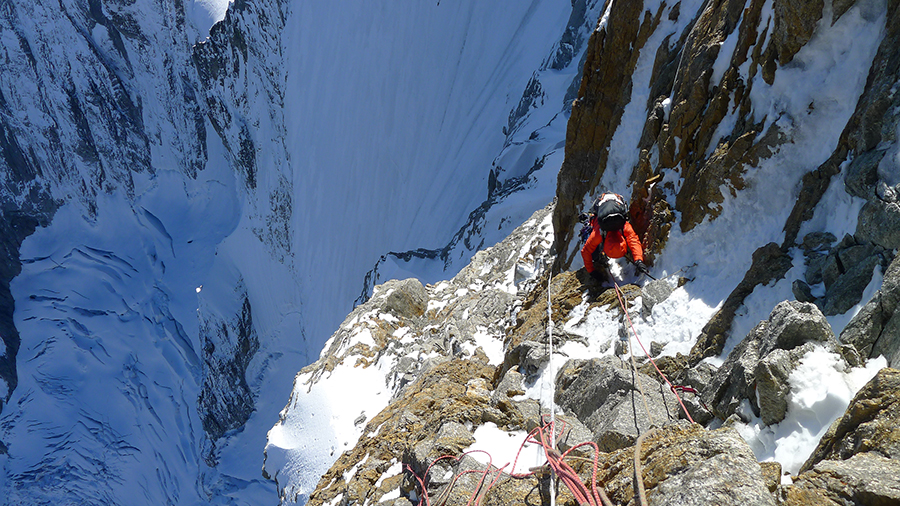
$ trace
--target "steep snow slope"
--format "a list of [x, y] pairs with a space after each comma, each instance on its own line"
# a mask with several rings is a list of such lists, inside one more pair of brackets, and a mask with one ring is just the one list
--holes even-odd
[[[303, 306], [313, 314], [325, 316], [305, 323], [307, 337], [319, 344], [329, 337], [362, 287], [355, 283], [388, 251], [442, 247], [466, 222], [468, 214], [487, 198], [489, 173], [506, 144], [507, 119], [518, 104], [533, 73], [549, 60], [571, 14], [571, 4], [565, 1], [500, 4], [481, 2], [416, 3], [397, 9], [374, 9], [364, 1], [342, 3], [343, 16], [334, 16], [334, 3], [302, 2], [293, 7], [284, 44], [288, 62], [285, 101], [286, 128], [294, 214], [291, 221], [292, 249], [304, 292]], [[576, 74], [577, 61], [550, 90], [545, 109], [555, 115], [564, 109], [563, 95]], [[542, 145], [524, 167], [506, 165], [503, 179], [520, 175], [549, 149]], [[562, 119], [550, 133], [552, 146], [563, 139]], [[550, 122], [551, 116], [532, 123], [526, 135]], [[529, 211], [516, 217], [520, 224]], [[552, 197], [544, 191], [543, 204]]]

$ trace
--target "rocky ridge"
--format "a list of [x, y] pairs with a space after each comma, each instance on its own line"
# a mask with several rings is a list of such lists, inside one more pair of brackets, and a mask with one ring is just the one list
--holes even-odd
[[[880, 469], [874, 482], [861, 479], [871, 470], [896, 467], [895, 370], [885, 368], [856, 395], [844, 415], [836, 420], [802, 470], [791, 479], [783, 478], [780, 464], [760, 462], [732, 425], [751, 415], [772, 426], [784, 418], [792, 372], [809, 352], [823, 348], [836, 355], [847, 370], [864, 362], [853, 345], [839, 342], [821, 311], [812, 303], [784, 301], [739, 344], [719, 368], [704, 363], [691, 367], [684, 357], [659, 357], [658, 362], [676, 384], [693, 385], [703, 396], [682, 395], [697, 423], [691, 424], [644, 357], [633, 371], [619, 332], [605, 336], [579, 336], [578, 323], [602, 313], [619, 322], [624, 333], [624, 316], [612, 289], [603, 289], [581, 270], [555, 275], [549, 283], [555, 345], [569, 353], [556, 352], [555, 401], [564, 430], [558, 451], [573, 450], [568, 459], [585, 484], [592, 482], [592, 457], [598, 457], [597, 481], [615, 504], [637, 504], [632, 457], [640, 434], [643, 484], [650, 504], [817, 504], [826, 497], [833, 504], [867, 504], [898, 499], [900, 479]], [[435, 286], [423, 286], [415, 280], [391, 281], [377, 288], [373, 297], [350, 315], [318, 362], [303, 370], [295, 383], [296, 396], [350, 362], [357, 368], [379, 367], [392, 395], [380, 413], [358, 419], [361, 438], [339, 456], [308, 498], [307, 504], [411, 505], [422, 499], [422, 483], [426, 483], [431, 503], [462, 504], [476, 496], [485, 504], [548, 504], [550, 491], [547, 474], [537, 468], [526, 478], [498, 469], [509, 463], [495, 461], [490, 469], [467, 451], [477, 447], [477, 429], [488, 424], [519, 438], [545, 423], [549, 410], [534, 393], [535, 384], [550, 362], [546, 270], [538, 267], [549, 266], [549, 208], [540, 211], [503, 243], [483, 251], [454, 279]], [[278, 482], [284, 504], [297, 502], [283, 470], [267, 465], [266, 472]], [[630, 284], [623, 289], [630, 312], [641, 312], [641, 288]], [[588, 359], [577, 358], [586, 340], [606, 343], [600, 357]], [[568, 489], [560, 486], [558, 504], [577, 504]], [[579, 443], [597, 444], [597, 454]], [[363, 328], [372, 339], [359, 340]]]
[[[501, 244], [476, 254], [471, 263], [450, 281], [424, 287], [418, 280], [391, 281], [377, 287], [369, 301], [356, 307], [326, 345], [319, 360], [303, 369], [296, 378], [290, 406], [300, 402], [310, 389], [346, 368], [373, 370], [384, 386], [388, 397], [381, 413], [363, 413], [353, 422], [361, 436], [359, 445], [343, 453], [309, 499], [310, 504], [326, 503], [339, 495], [353, 501], [379, 500], [384, 492], [375, 482], [396, 489], [400, 455], [414, 450], [417, 434], [424, 438], [439, 430], [444, 420], [455, 423], [454, 427], [476, 426], [488, 419], [503, 427], [521, 426], [523, 417], [492, 405], [489, 394], [502, 359], [502, 338], [512, 318], [527, 285], [531, 284], [547, 254], [551, 238], [549, 207], [538, 212]], [[283, 464], [282, 453], [270, 436], [264, 472], [277, 482], [282, 499], [290, 503], [301, 499], [301, 487]], [[466, 438], [442, 443], [459, 451]], [[284, 410], [280, 424], [289, 426], [291, 414]], [[357, 470], [349, 484], [341, 477], [351, 469]], [[424, 460], [431, 449], [419, 450]], [[381, 476], [389, 470], [396, 477]], [[414, 446], [404, 446], [409, 439]]]
[[[188, 180], [196, 179], [209, 159], [206, 120], [212, 122], [239, 170], [252, 178], [256, 153], [252, 142], [230, 123], [252, 116], [247, 108], [231, 111], [225, 102], [248, 104], [247, 97], [224, 97], [240, 87], [220, 75], [259, 67], [247, 61], [247, 51], [264, 48], [268, 87], [273, 92], [269, 105], [278, 110], [279, 75], [271, 71], [274, 38], [284, 24], [279, 3], [235, 2], [225, 22], [217, 24], [209, 42], [199, 45], [192, 55], [193, 30], [181, 1], [171, 6], [151, 5], [144, 2], [90, 2], [52, 7], [37, 3], [10, 5], [0, 16], [1, 28], [18, 42], [10, 46], [0, 78], [0, 145], [0, 176], [5, 191], [0, 192], [0, 227], [4, 230], [0, 250], [0, 328], [6, 351], [0, 358], [0, 376], [8, 386], [0, 400], [0, 410], [17, 385], [15, 362], [19, 345], [18, 334], [12, 319], [14, 305], [8, 282], [20, 272], [19, 246], [39, 226], [49, 225], [58, 207], [67, 204], [79, 206], [88, 221], [95, 220], [104, 196], [118, 194], [133, 203], [148, 186], [136, 188], [135, 180], [152, 180], [159, 171], [175, 171]], [[244, 346], [232, 328], [234, 321], [206, 322], [203, 339], [206, 349], [200, 407], [209, 438], [214, 442], [228, 428], [239, 426], [252, 410], [253, 398], [246, 388], [231, 389], [232, 385], [244, 383], [247, 366], [258, 346]], [[220, 320], [246, 320], [249, 305], [236, 314], [223, 316]], [[214, 355], [215, 348], [222, 350], [242, 349], [246, 356]], [[237, 402], [243, 414], [235, 418], [224, 398]], [[272, 35], [263, 41], [251, 40], [262, 33]], [[271, 235], [284, 229], [272, 224]]]

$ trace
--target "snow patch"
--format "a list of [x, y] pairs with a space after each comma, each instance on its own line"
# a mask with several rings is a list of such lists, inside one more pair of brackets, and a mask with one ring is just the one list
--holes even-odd
[[185, 12], [186, 16], [198, 31], [202, 37], [206, 37], [214, 24], [224, 19], [228, 8], [232, 0], [187, 0], [184, 4]]
[[[480, 426], [475, 430], [474, 436], [477, 441], [463, 451], [483, 465], [491, 465], [497, 468], [505, 467], [503, 472], [512, 473], [529, 473], [528, 468], [542, 465], [547, 461], [542, 447], [531, 443], [525, 443], [527, 433], [523, 431], [507, 432], [501, 429], [495, 423], [489, 422]], [[515, 460], [515, 468], [511, 467]]]
[[843, 415], [854, 395], [888, 363], [884, 357], [869, 360], [865, 367], [854, 368], [844, 373], [846, 364], [840, 356], [827, 350], [823, 347], [818, 346], [801, 358], [799, 366], [789, 375], [790, 392], [787, 398], [788, 408], [786, 417], [782, 422], [766, 427], [759, 418], [751, 416], [750, 424], [739, 423], [734, 426], [749, 444], [760, 461], [776, 461], [782, 464], [784, 470], [795, 476], [834, 420]]

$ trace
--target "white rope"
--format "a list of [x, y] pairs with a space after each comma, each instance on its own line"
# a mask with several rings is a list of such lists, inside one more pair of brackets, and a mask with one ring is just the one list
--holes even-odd
[[[549, 357], [548, 366], [548, 371], [550, 375], [550, 384], [551, 382], [550, 395], [551, 433], [551, 447], [556, 450], [555, 408], [555, 376], [553, 368], [553, 327], [551, 297], [552, 265], [548, 273], [548, 296], [547, 300], [548, 308]], [[551, 467], [550, 495], [551, 506], [556, 506], [555, 475]]]

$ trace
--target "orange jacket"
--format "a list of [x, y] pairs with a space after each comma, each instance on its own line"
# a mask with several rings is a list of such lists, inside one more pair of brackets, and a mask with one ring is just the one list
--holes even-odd
[[627, 221], [622, 231], [607, 231], [605, 241], [596, 219], [591, 219], [592, 231], [581, 252], [586, 270], [590, 273], [594, 270], [592, 254], [603, 243], [603, 253], [610, 258], [621, 258], [630, 250], [633, 261], [643, 261], [643, 255], [640, 240], [630, 224]]

